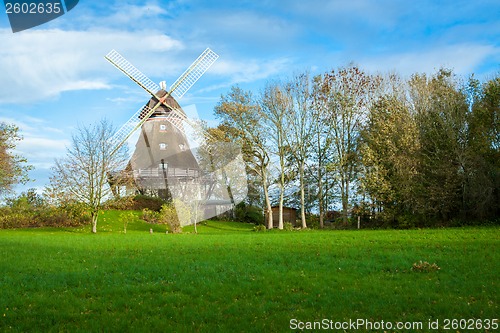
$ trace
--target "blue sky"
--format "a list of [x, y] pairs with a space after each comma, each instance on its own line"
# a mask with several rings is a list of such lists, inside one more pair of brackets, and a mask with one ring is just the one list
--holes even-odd
[[500, 71], [500, 1], [388, 1], [269, 0], [239, 1], [232, 0], [120, 1], [81, 0], [71, 12], [39, 27], [13, 34], [4, 10], [0, 11], [0, 121], [18, 124], [25, 139], [18, 144], [18, 152], [26, 157], [36, 169], [29, 175], [35, 180], [17, 191], [33, 187], [41, 190], [46, 183], [55, 158], [63, 156], [76, 126], [93, 124], [105, 116], [118, 127], [148, 100], [148, 95], [103, 59], [104, 55], [114, 48], [156, 83], [164, 79], [171, 84], [205, 48], [210, 47], [221, 57], [179, 103], [184, 106], [194, 105], [201, 119], [213, 120], [213, 108], [223, 94], [234, 84], [259, 92], [267, 80], [288, 76], [306, 70], [317, 74], [336, 67], [354, 63], [369, 71], [383, 73], [395, 71], [406, 77], [416, 72], [432, 73], [442, 65], [465, 77], [473, 73], [482, 81]]

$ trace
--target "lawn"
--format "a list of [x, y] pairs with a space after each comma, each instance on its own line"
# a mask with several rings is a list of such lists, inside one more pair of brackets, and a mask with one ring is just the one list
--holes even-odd
[[[137, 221], [129, 222], [126, 235], [115, 211], [101, 215], [97, 235], [90, 234], [89, 228], [0, 230], [1, 271], [0, 280], [0, 331], [81, 331], [240, 332], [285, 332], [313, 325], [312, 321], [332, 320], [331, 325], [362, 319], [375, 325], [401, 322], [422, 322], [422, 331], [465, 332], [461, 329], [445, 330], [446, 319], [487, 320], [499, 319], [499, 255], [500, 239], [499, 228], [430, 229], [426, 230], [296, 231], [254, 232], [249, 224], [210, 221], [199, 226], [197, 235], [190, 226], [181, 234], [165, 234], [165, 227], [155, 225], [153, 235], [149, 233], [150, 225]], [[427, 269], [413, 270], [412, 265], [421, 261], [438, 265]], [[428, 330], [428, 324], [439, 320], [439, 330]], [[388, 332], [417, 330], [400, 330], [393, 327]], [[484, 329], [475, 332], [493, 331]]]

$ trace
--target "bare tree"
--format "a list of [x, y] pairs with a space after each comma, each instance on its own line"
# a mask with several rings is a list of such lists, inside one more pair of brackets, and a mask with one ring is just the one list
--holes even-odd
[[307, 228], [305, 213], [305, 185], [306, 181], [305, 174], [306, 166], [310, 151], [314, 126], [311, 104], [311, 94], [309, 74], [305, 73], [296, 76], [287, 84], [284, 92], [288, 100], [286, 104], [289, 108], [285, 114], [287, 131], [287, 135], [284, 136], [285, 141], [290, 148], [290, 153], [294, 160], [298, 171], [301, 213], [301, 220], [302, 228]]
[[278, 184], [280, 192], [279, 197], [279, 211], [278, 228], [283, 230], [283, 207], [286, 178], [287, 162], [286, 156], [288, 152], [288, 148], [285, 137], [287, 135], [286, 128], [286, 114], [290, 107], [290, 101], [284, 88], [281, 83], [274, 82], [267, 85], [263, 94], [261, 102], [262, 106], [263, 123], [266, 131], [269, 135], [269, 139], [273, 153], [278, 157], [279, 163], [279, 173]]
[[111, 155], [114, 147], [110, 143], [110, 139], [115, 131], [112, 125], [106, 120], [102, 120], [98, 124], [87, 127], [79, 127], [75, 135], [73, 135], [71, 144], [67, 149], [66, 157], [56, 160], [52, 175], [50, 179], [50, 186], [54, 189], [60, 192], [64, 192], [65, 197], [85, 204], [90, 212], [92, 223], [92, 232], [96, 234], [98, 215], [103, 201], [110, 196], [111, 189], [108, 185], [108, 173], [123, 168], [127, 159], [127, 148], [124, 144], [118, 151]]

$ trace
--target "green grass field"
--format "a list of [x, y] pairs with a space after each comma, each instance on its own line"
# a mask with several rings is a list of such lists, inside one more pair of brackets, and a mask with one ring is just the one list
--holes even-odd
[[[165, 234], [165, 226], [153, 225], [154, 233], [149, 233], [150, 225], [137, 221], [129, 222], [126, 235], [115, 211], [101, 215], [97, 235], [90, 234], [89, 228], [0, 230], [1, 269], [0, 282], [0, 331], [66, 331], [70, 332], [107, 331], [212, 332], [289, 332], [292, 318], [294, 331], [310, 322], [326, 319], [341, 322], [363, 319], [373, 322], [422, 322], [423, 331], [467, 332], [472, 330], [444, 330], [445, 319], [497, 319], [499, 315], [499, 229], [494, 227], [454, 229], [355, 231], [290, 231], [252, 232], [253, 225], [210, 221], [198, 227], [199, 234], [192, 233], [192, 227], [185, 228], [184, 234]], [[412, 271], [412, 265], [420, 261], [434, 263], [441, 268], [428, 271]], [[439, 320], [439, 330], [428, 330], [428, 320]], [[394, 328], [387, 332], [416, 330], [401, 330]], [[482, 328], [476, 332], [495, 331]]]

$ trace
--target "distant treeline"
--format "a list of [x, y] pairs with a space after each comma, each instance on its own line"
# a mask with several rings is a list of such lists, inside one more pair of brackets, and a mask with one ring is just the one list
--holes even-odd
[[[247, 165], [249, 186], [248, 204], [260, 206], [269, 211], [272, 205], [290, 205], [299, 209], [298, 217], [304, 228], [315, 214], [321, 227], [328, 220], [327, 212], [340, 211], [339, 223], [347, 225], [351, 219], [361, 216], [364, 224], [405, 227], [496, 221], [500, 215], [500, 75], [481, 83], [472, 75], [466, 79], [458, 77], [450, 70], [441, 69], [432, 75], [416, 74], [406, 80], [396, 75], [372, 75], [356, 67], [338, 68], [314, 77], [305, 72], [286, 80], [268, 82], [261, 92], [245, 91], [236, 85], [223, 96], [214, 111], [222, 123], [210, 131], [226, 140], [240, 141]], [[272, 228], [272, 221], [268, 220], [265, 225]]]

